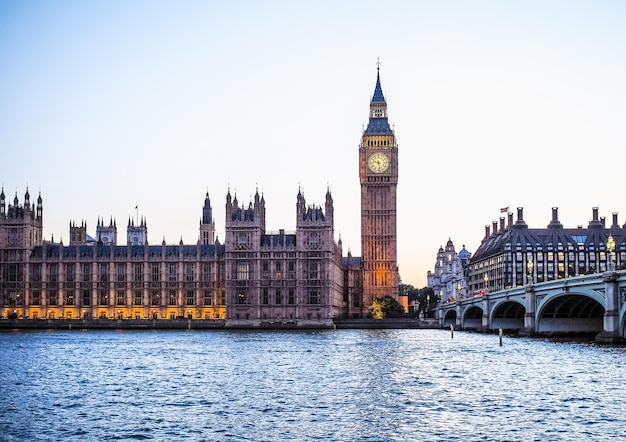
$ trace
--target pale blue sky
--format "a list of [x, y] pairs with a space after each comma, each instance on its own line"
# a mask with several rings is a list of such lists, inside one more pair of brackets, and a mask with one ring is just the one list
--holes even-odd
[[525, 220], [535, 228], [549, 224], [552, 206], [559, 207], [559, 217], [565, 226], [587, 225], [595, 205], [610, 223], [612, 212], [619, 212], [620, 224], [626, 223], [624, 166], [626, 138], [626, 1], [361, 1], [355, 2], [67, 1], [0, 1], [0, 179], [9, 200], [17, 193], [21, 203], [27, 184], [32, 196], [41, 191], [44, 203], [44, 236], [69, 242], [69, 221], [86, 221], [93, 236], [98, 217], [115, 218], [123, 243], [128, 218], [137, 212], [148, 220], [149, 243], [196, 243], [204, 195], [210, 193], [219, 238], [224, 238], [224, 203], [228, 187], [246, 204], [258, 185], [266, 200], [268, 230], [295, 229], [295, 197], [301, 185], [308, 203], [322, 204], [329, 185], [335, 201], [335, 236], [343, 239], [344, 253], [360, 254], [358, 147], [375, 83], [376, 59], [380, 56], [382, 85], [400, 148], [400, 179], [398, 189], [399, 266], [404, 282], [423, 287], [439, 246], [451, 238], [459, 250], [463, 244], [473, 253], [484, 235], [484, 226], [499, 218], [501, 206], [524, 207]]

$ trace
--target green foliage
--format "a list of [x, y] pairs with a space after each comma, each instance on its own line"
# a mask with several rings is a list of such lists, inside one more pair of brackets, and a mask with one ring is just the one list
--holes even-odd
[[381, 298], [376, 298], [370, 306], [369, 310], [371, 317], [375, 319], [394, 318], [401, 317], [405, 314], [404, 308], [396, 299], [388, 295]]
[[428, 296], [430, 296], [431, 300], [435, 301], [435, 293], [431, 287], [426, 287], [419, 289], [409, 284], [399, 284], [399, 291], [400, 295], [408, 296], [409, 303], [416, 301], [421, 304], [426, 303]]
[[409, 295], [409, 300], [416, 300], [419, 304], [423, 304], [427, 302], [428, 297], [430, 297], [431, 301], [435, 301], [435, 295], [434, 290], [430, 287], [423, 287], [425, 288], [415, 290], [414, 293]]
[[415, 289], [412, 285], [408, 284], [400, 284], [399, 287], [399, 295], [402, 296], [410, 296], [410, 293]]

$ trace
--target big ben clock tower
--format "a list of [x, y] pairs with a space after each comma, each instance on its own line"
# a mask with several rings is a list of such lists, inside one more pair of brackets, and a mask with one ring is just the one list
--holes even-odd
[[376, 86], [370, 105], [369, 123], [363, 133], [359, 151], [359, 172], [361, 188], [361, 235], [362, 261], [364, 270], [363, 289], [363, 307], [366, 312], [374, 299], [389, 295], [398, 300], [399, 283], [397, 256], [396, 193], [398, 177], [398, 148], [394, 132], [388, 123], [387, 106], [382, 90], [378, 65]]

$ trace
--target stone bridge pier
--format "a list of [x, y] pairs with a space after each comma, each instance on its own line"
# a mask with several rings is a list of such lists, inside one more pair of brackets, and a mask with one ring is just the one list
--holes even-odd
[[530, 284], [525, 287], [525, 296], [526, 300], [524, 320], [524, 327], [519, 330], [519, 334], [527, 336], [534, 334], [536, 329], [535, 318], [535, 301], [536, 303], [534, 286]]
[[621, 343], [625, 340], [620, 334], [619, 294], [617, 273], [614, 270], [603, 274], [603, 281], [605, 285], [605, 311], [603, 319], [603, 331], [596, 336], [595, 341], [602, 344], [610, 344]]

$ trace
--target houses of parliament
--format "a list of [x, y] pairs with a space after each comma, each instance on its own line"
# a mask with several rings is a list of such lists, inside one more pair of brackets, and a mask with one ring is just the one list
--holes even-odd
[[248, 204], [240, 204], [236, 195], [226, 194], [225, 239], [222, 244], [215, 239], [215, 226], [209, 194], [205, 197], [199, 229], [199, 241], [195, 244], [148, 244], [146, 219], [128, 220], [125, 243], [118, 236], [117, 222], [98, 219], [94, 238], [88, 235], [86, 223], [70, 222], [70, 244], [43, 240], [43, 203], [41, 195], [33, 202], [27, 188], [22, 204], [16, 194], [12, 202], [7, 200], [3, 188], [0, 194], [0, 314], [1, 318], [130, 319], [187, 319], [220, 320], [233, 325], [260, 325], [264, 323], [327, 324], [338, 318], [365, 318], [374, 299], [390, 294], [399, 300], [398, 285], [396, 210], [396, 189], [398, 178], [398, 147], [394, 132], [388, 123], [387, 104], [383, 94], [378, 71], [370, 108], [368, 125], [363, 132], [358, 151], [361, 192], [361, 257], [344, 256], [341, 241], [334, 241], [334, 205], [331, 193], [328, 189], [322, 206], [308, 205], [301, 189], [296, 194], [296, 231], [267, 232], [265, 224], [265, 198], [257, 192]]

